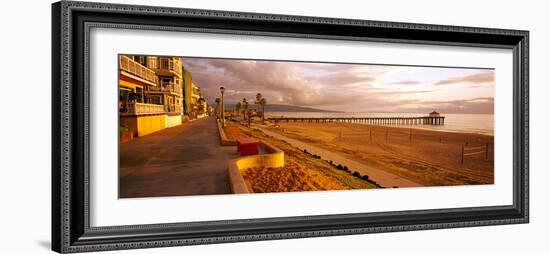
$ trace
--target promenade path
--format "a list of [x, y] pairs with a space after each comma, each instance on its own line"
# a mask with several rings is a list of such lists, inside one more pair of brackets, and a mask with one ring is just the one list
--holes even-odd
[[227, 161], [238, 156], [235, 147], [224, 147], [219, 144], [216, 121], [214, 117], [207, 117], [140, 137], [120, 145], [120, 169], [119, 174], [120, 198], [194, 195], [217, 194], [230, 194], [227, 171]]
[[342, 155], [301, 141], [293, 138], [288, 137], [272, 131], [267, 130], [264, 128], [259, 127], [257, 128], [266, 134], [285, 141], [302, 150], [306, 149], [309, 152], [313, 154], [320, 155], [323, 160], [332, 160], [336, 164], [346, 165], [351, 171], [357, 171], [363, 175], [365, 174], [369, 176], [369, 178], [375, 181], [383, 187], [391, 187], [395, 186], [402, 187], [412, 187], [423, 186], [415, 182], [380, 169], [368, 166], [365, 164], [346, 157]]

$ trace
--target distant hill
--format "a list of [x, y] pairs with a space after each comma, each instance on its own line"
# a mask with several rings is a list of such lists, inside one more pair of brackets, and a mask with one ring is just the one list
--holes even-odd
[[265, 108], [266, 113], [267, 112], [338, 112], [340, 111], [335, 111], [325, 110], [313, 108], [297, 106], [288, 105], [276, 104], [267, 104]]
[[[265, 112], [342, 112], [340, 111], [335, 111], [325, 110], [313, 108], [297, 106], [288, 105], [276, 104], [267, 104], [265, 107]], [[233, 105], [226, 105], [226, 109], [228, 110], [232, 110], [235, 108], [235, 104], [231, 104]], [[251, 109], [256, 109], [256, 105], [254, 104], [250, 104], [249, 107]]]

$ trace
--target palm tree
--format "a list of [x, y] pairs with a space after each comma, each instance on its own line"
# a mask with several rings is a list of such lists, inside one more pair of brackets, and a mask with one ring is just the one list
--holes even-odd
[[198, 101], [199, 103], [200, 108], [199, 111], [201, 114], [201, 115], [206, 113], [205, 108], [206, 101], [204, 97], [200, 97]]
[[216, 98], [215, 100], [216, 106], [216, 112], [217, 118], [220, 118], [221, 113], [220, 110], [220, 104], [221, 100], [220, 98]]
[[243, 110], [243, 119], [246, 119], [246, 116], [248, 112], [248, 102], [246, 98], [243, 98], [241, 106]]
[[250, 126], [251, 125], [251, 121], [252, 111], [248, 111], [247, 113], [248, 117], [247, 126]]
[[260, 107], [259, 103], [262, 98], [263, 97], [261, 93], [257, 93], [256, 96], [255, 104], [259, 105], [258, 106], [258, 112], [260, 111]]
[[259, 101], [259, 105], [261, 106], [261, 116], [262, 124], [266, 123], [265, 122], [264, 120], [266, 119], [264, 118], [265, 112], [265, 106], [267, 103], [266, 99], [265, 98], [261, 98]]
[[256, 98], [254, 99], [256, 99], [254, 103], [257, 104], [257, 113], [260, 114], [261, 112], [261, 107], [260, 102], [262, 98], [263, 97], [261, 93], [257, 93], [256, 96]]
[[241, 102], [238, 102], [235, 106], [235, 111], [236, 115], [239, 115], [240, 114], [241, 106]]
[[257, 93], [256, 98], [255, 104], [259, 105], [258, 106], [258, 112], [261, 114], [262, 124], [264, 124], [264, 120], [265, 106], [267, 102], [265, 98], [263, 97], [261, 93]]

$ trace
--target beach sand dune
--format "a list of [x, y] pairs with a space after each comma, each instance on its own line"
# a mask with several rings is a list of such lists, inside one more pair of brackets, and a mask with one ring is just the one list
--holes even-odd
[[[471, 133], [462, 133], [435, 131], [420, 129], [369, 125], [334, 123], [283, 123], [267, 129], [288, 137], [339, 153], [345, 157], [411, 180], [425, 186], [436, 186], [482, 184], [490, 184], [494, 183], [493, 148], [494, 136]], [[466, 154], [463, 159], [462, 153]]]
[[341, 190], [352, 189], [337, 180], [314, 170], [301, 166], [296, 163], [291, 161], [287, 161], [286, 166], [279, 168], [250, 168], [243, 171], [243, 177], [250, 187], [255, 193], [282, 192], [310, 191], [329, 190]]

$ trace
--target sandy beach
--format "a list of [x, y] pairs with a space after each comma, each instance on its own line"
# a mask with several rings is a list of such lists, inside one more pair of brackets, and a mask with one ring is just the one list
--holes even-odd
[[320, 158], [316, 158], [311, 154], [303, 151], [283, 140], [267, 135], [261, 131], [231, 122], [227, 122], [227, 126], [228, 136], [237, 137], [242, 137], [246, 136], [256, 138], [269, 143], [284, 151], [285, 155], [285, 167], [275, 169], [269, 168], [254, 168], [248, 169], [243, 172], [243, 176], [246, 182], [255, 193], [280, 192], [335, 190], [364, 189], [379, 188], [376, 184], [372, 182], [353, 175], [352, 172], [337, 169], [336, 165], [332, 165], [326, 161]]
[[[410, 180], [425, 186], [467, 185], [474, 184], [492, 184], [494, 180], [493, 159], [493, 136], [471, 133], [446, 132], [409, 128], [369, 125], [334, 123], [282, 123], [266, 128], [267, 130], [337, 153], [350, 159]], [[402, 187], [397, 183], [394, 187]]]

